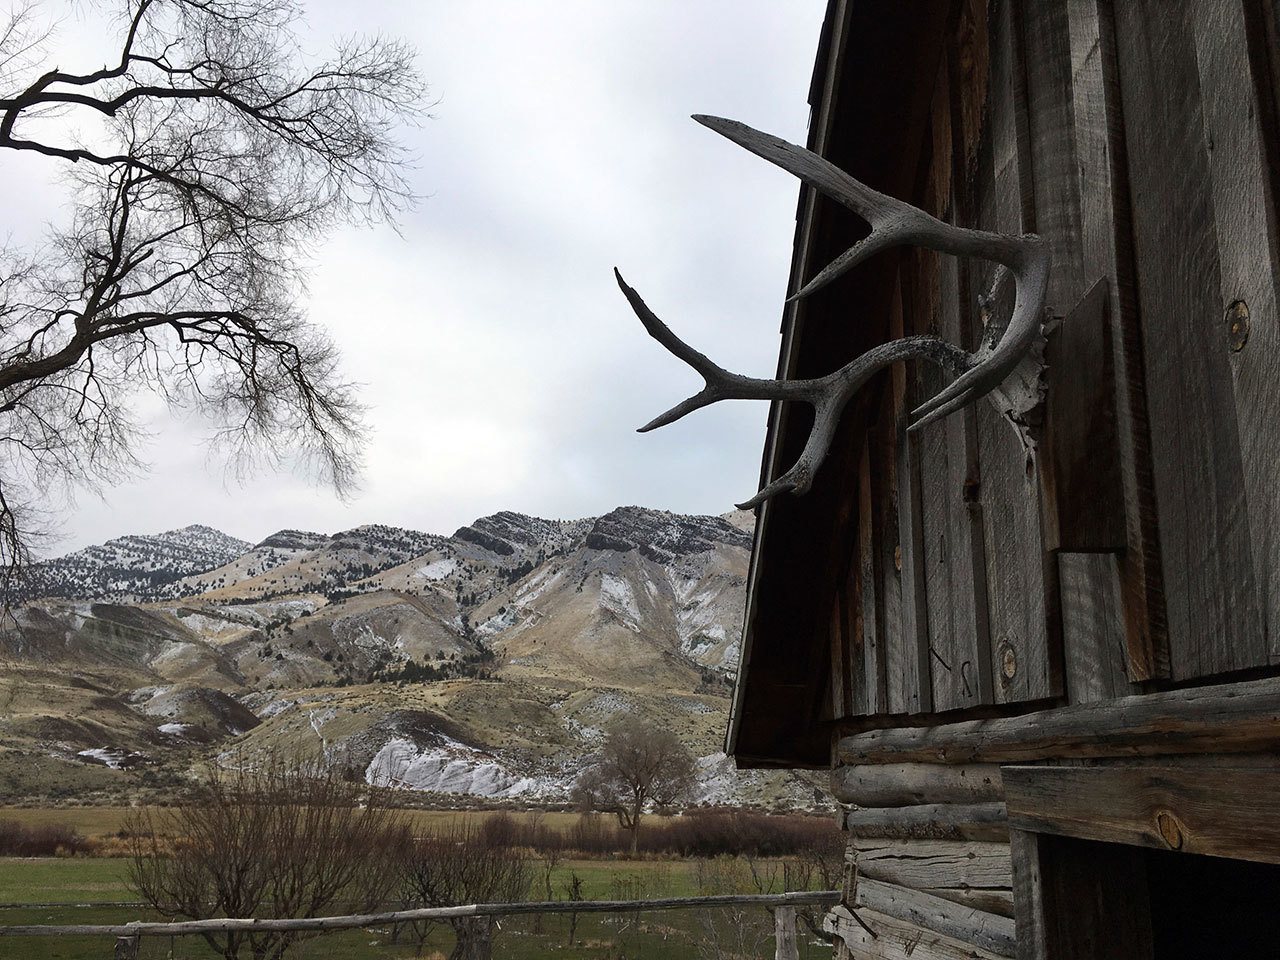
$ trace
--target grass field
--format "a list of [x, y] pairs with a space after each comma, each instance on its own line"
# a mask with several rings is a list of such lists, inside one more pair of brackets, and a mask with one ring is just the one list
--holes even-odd
[[[711, 955], [716, 942], [725, 953], [744, 957], [771, 956], [772, 921], [767, 911], [757, 908], [749, 911], [689, 910], [616, 915], [596, 914], [579, 916], [575, 928], [569, 915], [507, 918], [495, 930], [495, 956], [517, 960], [558, 957], [568, 960], [684, 960]], [[0, 858], [0, 904], [52, 903], [66, 906], [0, 907], [0, 926], [27, 924], [115, 923], [157, 918], [138, 907], [76, 905], [135, 899], [127, 883], [128, 860], [105, 858], [23, 859]], [[714, 892], [757, 892], [744, 865], [738, 861], [570, 860], [558, 864], [550, 877], [556, 899], [563, 899], [571, 876], [581, 879], [583, 899], [646, 899], [690, 896]], [[345, 931], [295, 945], [285, 957], [291, 960], [377, 960], [420, 956], [426, 960], [439, 960], [451, 950], [454, 936], [447, 926], [438, 925], [430, 929], [421, 951], [411, 930], [374, 929]], [[113, 944], [102, 937], [0, 938], [0, 957], [64, 960], [107, 960]], [[209, 960], [217, 955], [197, 937], [143, 940], [139, 960]], [[803, 943], [802, 958], [827, 957], [831, 948], [817, 941]], [[544, 897], [540, 875], [530, 896], [537, 900]]]

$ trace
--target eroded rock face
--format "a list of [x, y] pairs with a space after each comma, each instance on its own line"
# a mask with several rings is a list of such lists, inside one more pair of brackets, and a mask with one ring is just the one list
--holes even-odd
[[595, 520], [586, 539], [586, 545], [592, 549], [626, 551], [635, 549], [654, 562], [668, 564], [677, 559], [712, 550], [721, 545], [750, 550], [750, 534], [721, 517], [687, 516], [632, 506], [619, 508]]

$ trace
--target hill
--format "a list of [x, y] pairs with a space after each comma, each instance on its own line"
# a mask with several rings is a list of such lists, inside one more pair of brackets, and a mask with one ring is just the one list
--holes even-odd
[[[720, 751], [738, 650], [750, 541], [751, 515], [685, 516], [633, 506], [582, 520], [547, 520], [507, 511], [479, 519], [446, 536], [374, 524], [331, 535], [284, 529], [253, 546], [199, 526], [152, 538], [128, 537], [43, 564], [32, 584], [57, 584], [53, 595], [26, 601], [0, 636], [9, 692], [0, 692], [0, 791], [14, 795], [161, 790], [208, 753], [318, 755], [372, 782], [394, 783], [440, 801], [465, 804], [478, 798], [563, 802], [576, 771], [614, 717], [634, 713], [673, 728], [700, 758], [702, 801], [811, 806], [814, 786], [797, 774], [738, 772]], [[154, 542], [151, 552], [118, 546]], [[108, 569], [135, 572], [131, 578], [103, 574]], [[111, 558], [92, 568], [83, 557]]]

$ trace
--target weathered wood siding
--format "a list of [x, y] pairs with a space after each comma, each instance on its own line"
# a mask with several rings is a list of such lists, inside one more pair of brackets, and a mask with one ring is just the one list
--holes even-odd
[[[1049, 392], [1034, 456], [989, 403], [910, 435], [904, 429], [911, 408], [944, 385], [942, 374], [921, 364], [894, 370], [880, 401], [867, 406], [857, 469], [845, 471], [857, 542], [832, 620], [832, 716], [838, 720], [878, 714], [925, 715], [1011, 706], [1026, 710], [1119, 697], [1165, 682], [1217, 677], [1280, 662], [1280, 491], [1277, 281], [1274, 45], [1249, 0], [1199, 0], [1171, 6], [1152, 0], [959, 0], [937, 66], [910, 199], [939, 218], [984, 229], [1040, 233], [1054, 250], [1047, 307], [1060, 322], [1047, 345]], [[986, 320], [979, 305], [992, 280], [991, 266], [911, 249], [886, 262], [895, 275], [889, 334], [934, 333], [973, 348]]]

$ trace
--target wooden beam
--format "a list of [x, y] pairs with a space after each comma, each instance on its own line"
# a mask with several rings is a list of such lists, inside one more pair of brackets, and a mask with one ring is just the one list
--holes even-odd
[[965, 721], [935, 726], [871, 730], [840, 739], [837, 761], [846, 764], [925, 762], [955, 764], [978, 763], [1007, 763], [1069, 757], [1115, 757], [1197, 753], [1232, 753], [1280, 749], [1280, 677], [1179, 690], [1071, 706], [1012, 717]]
[[839, 767], [832, 772], [831, 781], [832, 792], [841, 802], [866, 807], [896, 807], [917, 804], [958, 803], [978, 803], [1002, 799], [1000, 768], [995, 765], [949, 765], [905, 763], [892, 765], [859, 765]]
[[866, 908], [1002, 956], [1013, 957], [1016, 951], [1015, 925], [1011, 918], [983, 911], [913, 889], [866, 878], [859, 878], [855, 903], [856, 908]]
[[975, 840], [990, 841], [1007, 841], [1009, 832], [1005, 804], [996, 802], [963, 804], [953, 803], [938, 803], [896, 807], [856, 808], [843, 811], [842, 828], [856, 838]]
[[920, 840], [881, 841], [868, 839], [857, 842], [857, 865], [860, 876], [921, 890], [955, 902], [981, 906], [988, 912], [1010, 914], [1012, 905], [1012, 884], [1009, 847], [1006, 843]]
[[859, 909], [856, 919], [846, 907], [838, 906], [824, 917], [824, 930], [841, 938], [852, 960], [1001, 960], [1009, 955], [1002, 955], [923, 929], [918, 926], [870, 909]]
[[1280, 864], [1280, 769], [1273, 767], [1239, 766], [1226, 759], [1219, 762], [1184, 765], [1005, 767], [1004, 775], [1010, 825], [1019, 829], [1105, 842]]

